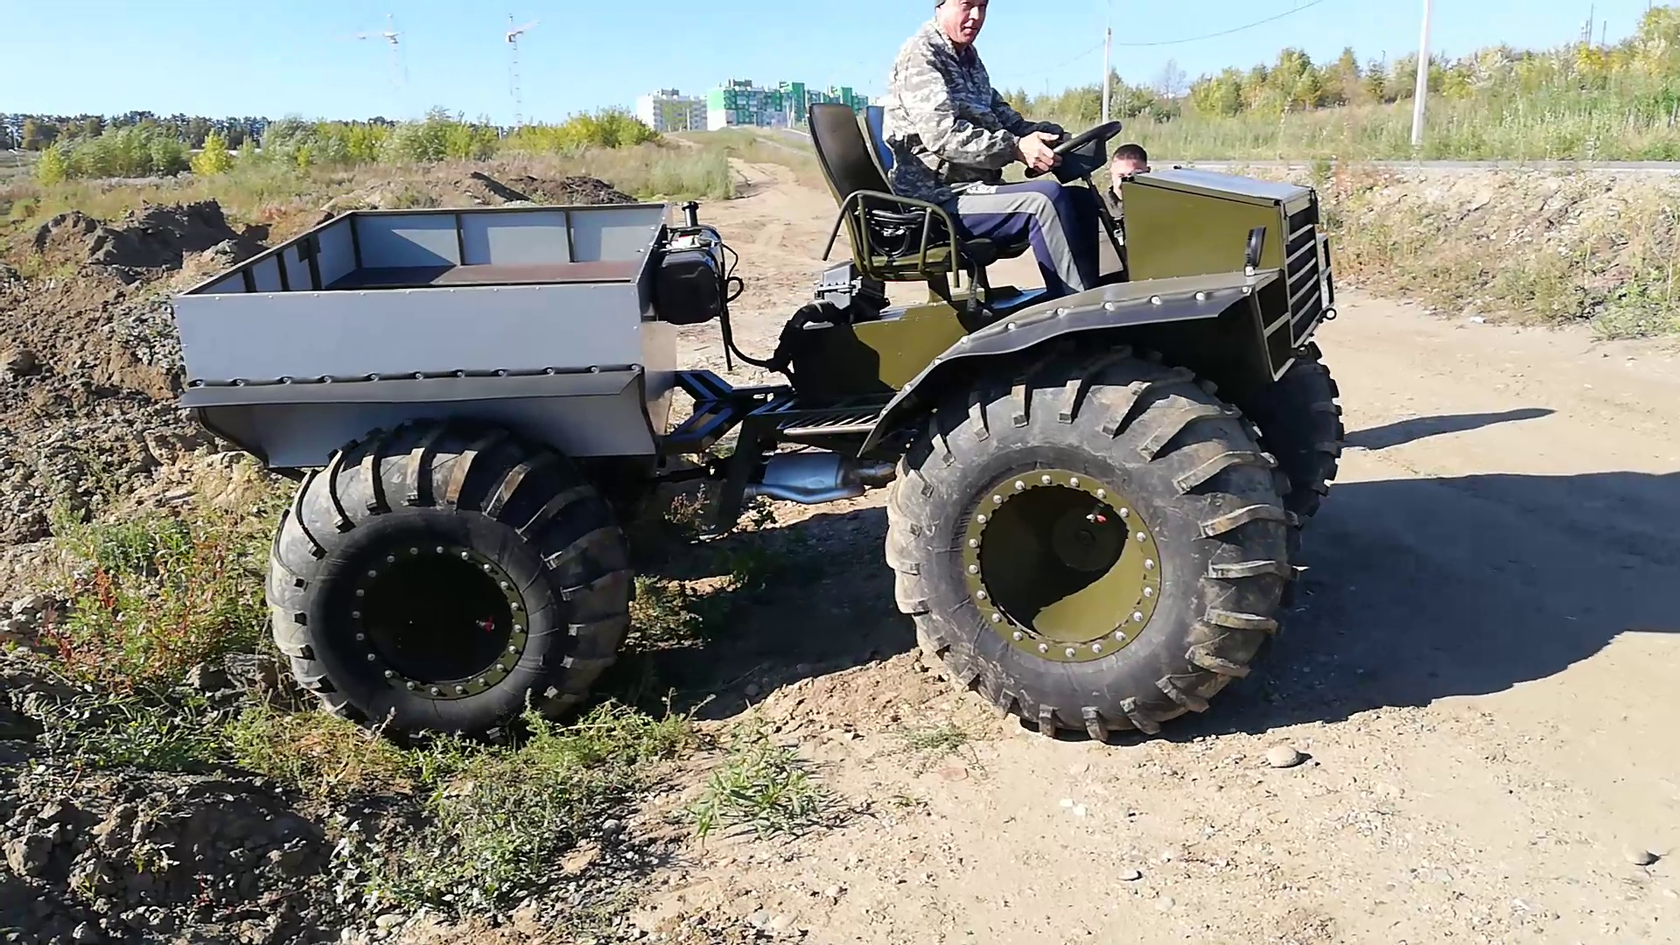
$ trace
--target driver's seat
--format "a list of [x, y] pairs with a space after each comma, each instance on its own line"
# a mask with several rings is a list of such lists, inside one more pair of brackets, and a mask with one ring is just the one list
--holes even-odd
[[1031, 249], [1028, 238], [1007, 245], [984, 239], [952, 240], [955, 223], [944, 209], [932, 203], [894, 194], [871, 150], [855, 111], [848, 105], [837, 103], [815, 103], [808, 108], [808, 121], [816, 157], [829, 186], [841, 209], [829, 245], [829, 251], [842, 223], [847, 227], [854, 263], [860, 272], [883, 281], [929, 280], [943, 285], [951, 272], [967, 272], [978, 285], [985, 286], [985, 268], [1000, 259], [1016, 257]]

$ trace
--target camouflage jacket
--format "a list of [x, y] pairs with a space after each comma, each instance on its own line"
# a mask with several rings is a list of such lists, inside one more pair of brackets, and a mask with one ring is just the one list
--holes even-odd
[[902, 46], [892, 70], [883, 119], [883, 138], [894, 159], [889, 183], [897, 195], [940, 203], [959, 192], [966, 183], [1001, 183], [1003, 168], [1016, 160], [1016, 140], [1034, 131], [1065, 132], [1054, 123], [1026, 121], [997, 93], [974, 46], [960, 52], [931, 19]]

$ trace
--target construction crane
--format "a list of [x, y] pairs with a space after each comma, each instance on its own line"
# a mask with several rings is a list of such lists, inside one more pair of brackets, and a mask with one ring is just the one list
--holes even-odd
[[534, 20], [521, 26], [514, 26], [514, 16], [510, 13], [508, 17], [509, 27], [504, 37], [510, 48], [510, 94], [514, 101], [514, 127], [521, 127], [523, 123], [518, 51], [518, 41], [520, 36], [535, 26], [538, 21]]
[[359, 40], [382, 38], [388, 42], [392, 61], [392, 73], [393, 83], [400, 85], [406, 81], [406, 72], [402, 64], [399, 43], [400, 33], [396, 30], [393, 14], [387, 13], [387, 29], [379, 32], [362, 32], [355, 34], [353, 38]]

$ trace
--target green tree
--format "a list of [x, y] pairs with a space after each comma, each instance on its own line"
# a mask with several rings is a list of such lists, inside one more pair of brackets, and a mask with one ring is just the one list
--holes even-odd
[[36, 164], [35, 173], [36, 178], [42, 185], [53, 185], [66, 180], [69, 175], [69, 167], [61, 148], [56, 144], [45, 149]]
[[224, 173], [232, 168], [234, 160], [227, 147], [225, 139], [217, 132], [211, 131], [206, 137], [201, 151], [191, 159], [191, 172], [197, 176], [212, 176]]

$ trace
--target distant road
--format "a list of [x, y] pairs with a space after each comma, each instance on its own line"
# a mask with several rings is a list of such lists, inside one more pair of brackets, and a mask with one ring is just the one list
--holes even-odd
[[[1383, 169], [1448, 171], [1499, 170], [1626, 172], [1635, 173], [1680, 174], [1680, 162], [1646, 161], [1534, 161], [1398, 160], [1367, 160], [1342, 162]], [[1312, 167], [1312, 161], [1251, 160], [1247, 161], [1221, 160], [1195, 160], [1175, 163], [1207, 169], [1227, 169], [1237, 167], [1305, 169]], [[762, 129], [789, 136], [803, 142], [810, 141], [807, 133], [791, 128]]]

